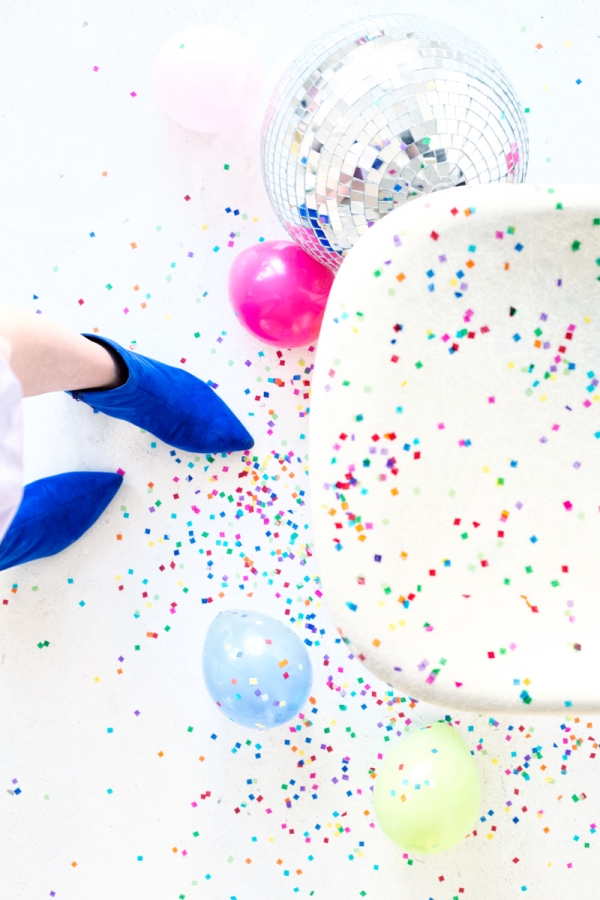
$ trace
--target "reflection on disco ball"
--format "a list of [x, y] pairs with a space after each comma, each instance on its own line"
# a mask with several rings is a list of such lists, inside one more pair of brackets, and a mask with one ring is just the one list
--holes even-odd
[[483, 46], [449, 25], [419, 16], [393, 15], [366, 16], [315, 40], [291, 65], [275, 89], [263, 122], [261, 151], [263, 174], [270, 200], [290, 236], [313, 256], [334, 270], [368, 227], [394, 209], [425, 193], [466, 184], [524, 181], [527, 167], [528, 143], [526, 120], [511, 84], [497, 62]]

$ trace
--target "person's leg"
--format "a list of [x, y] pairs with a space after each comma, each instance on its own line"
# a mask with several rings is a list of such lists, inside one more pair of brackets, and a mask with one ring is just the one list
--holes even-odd
[[[98, 412], [129, 422], [178, 449], [191, 453], [228, 452], [251, 448], [255, 441], [212, 387], [186, 371], [129, 351], [109, 339], [92, 334], [81, 334], [44, 317], [0, 303], [0, 349], [21, 385], [25, 397], [57, 391], [66, 391]], [[21, 506], [0, 543], [0, 571], [22, 563], [56, 554], [77, 540], [98, 518], [120, 486], [123, 476], [107, 473], [74, 472], [39, 480], [25, 487]]]
[[71, 329], [41, 315], [24, 311], [7, 304], [0, 303], [0, 353], [4, 342], [4, 349], [8, 350], [11, 368], [21, 383], [24, 397], [28, 397], [55, 391], [96, 389], [101, 388], [109, 390], [123, 384], [124, 374], [117, 356], [112, 354], [106, 347], [91, 341]]
[[6, 360], [10, 362], [10, 357], [11, 353], [9, 345], [0, 333], [0, 353]]
[[191, 453], [230, 452], [252, 448], [254, 441], [241, 422], [210, 385], [184, 370], [128, 350], [108, 338], [89, 333], [79, 334], [67, 327], [33, 313], [25, 312], [5, 304], [0, 304], [0, 334], [11, 347], [10, 366], [21, 383], [24, 397], [65, 390], [74, 400], [88, 404], [97, 412], [124, 420], [150, 433], [174, 448]]

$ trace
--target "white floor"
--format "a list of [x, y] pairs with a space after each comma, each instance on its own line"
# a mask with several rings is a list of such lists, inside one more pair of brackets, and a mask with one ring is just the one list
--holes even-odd
[[[370, 771], [404, 728], [435, 721], [448, 711], [402, 700], [389, 706], [385, 691], [339, 644], [319, 588], [306, 502], [309, 389], [297, 391], [294, 374], [308, 380], [314, 352], [269, 349], [241, 330], [227, 301], [227, 269], [237, 253], [258, 239], [284, 236], [262, 186], [259, 153], [260, 118], [271, 89], [287, 63], [316, 35], [361, 13], [398, 10], [397, 2], [247, 0], [226, 6], [206, 0], [159, 2], [4, 0], [0, 36], [2, 142], [0, 244], [2, 299], [130, 346], [210, 380], [255, 436], [258, 483], [236, 455], [211, 461], [178, 454], [127, 424], [94, 413], [62, 394], [26, 401], [26, 480], [75, 469], [126, 471], [123, 487], [100, 522], [77, 544], [58, 557], [0, 574], [0, 803], [1, 898], [208, 900], [300, 897], [506, 900], [510, 898], [590, 897], [597, 872], [600, 775], [595, 757], [599, 723], [576, 719], [459, 717], [461, 733], [476, 756], [483, 783], [482, 822], [460, 847], [438, 858], [410, 859], [387, 841], [373, 820]], [[401, 9], [449, 21], [486, 45], [503, 65], [530, 114], [530, 181], [597, 182], [599, 9], [597, 2], [481, 2], [433, 2]], [[286, 620], [312, 643], [315, 704], [307, 707], [304, 723], [262, 735], [231, 724], [208, 699], [201, 676], [201, 649], [206, 629], [220, 608], [251, 607]], [[166, 38], [188, 25], [207, 21], [229, 25], [252, 37], [266, 61], [269, 81], [250, 127], [221, 136], [193, 135], [168, 120], [153, 101], [149, 80], [150, 59]], [[260, 482], [277, 498], [263, 508], [247, 493]], [[244, 506], [227, 499], [243, 486]]]

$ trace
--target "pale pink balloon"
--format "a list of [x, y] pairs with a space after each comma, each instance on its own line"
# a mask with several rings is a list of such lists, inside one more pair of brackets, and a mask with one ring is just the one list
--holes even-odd
[[155, 55], [152, 65], [152, 85], [157, 101], [164, 111], [179, 124], [197, 132], [218, 133], [238, 127], [248, 120], [260, 101], [264, 75], [262, 62], [252, 43], [244, 36], [228, 28], [218, 25], [200, 25], [191, 27], [172, 36]]
[[262, 341], [283, 348], [301, 347], [317, 341], [328, 297], [334, 278], [334, 273], [316, 260], [295, 243], [283, 240], [274, 240], [259, 243], [243, 251], [234, 261], [229, 274], [229, 296], [237, 316], [248, 330]]

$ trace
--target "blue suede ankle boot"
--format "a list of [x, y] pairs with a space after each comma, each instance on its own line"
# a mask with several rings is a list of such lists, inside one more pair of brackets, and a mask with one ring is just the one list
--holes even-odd
[[80, 538], [95, 522], [111, 501], [122, 484], [122, 476], [113, 473], [93, 472], [72, 472], [41, 479], [25, 486], [21, 504], [0, 545], [0, 570], [59, 553]]
[[95, 389], [80, 391], [68, 391], [74, 399], [85, 402], [95, 410], [129, 422], [149, 432], [170, 446], [180, 450], [195, 453], [204, 453], [250, 449], [254, 444], [253, 438], [227, 406], [205, 382], [185, 371], [124, 349], [110, 339], [84, 334], [83, 336], [105, 347], [121, 367], [125, 380], [121, 386], [109, 390]]

